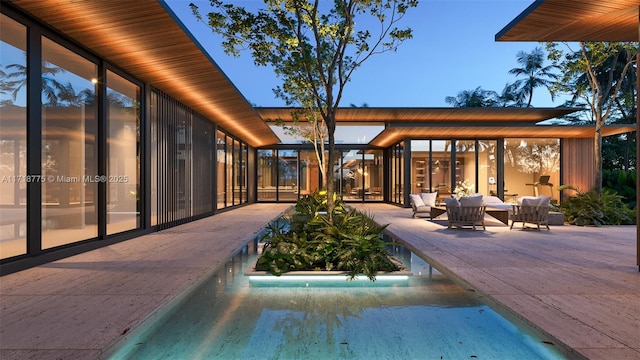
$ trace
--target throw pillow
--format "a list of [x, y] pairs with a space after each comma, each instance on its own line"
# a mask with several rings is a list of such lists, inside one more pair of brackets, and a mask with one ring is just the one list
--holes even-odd
[[445, 198], [444, 200], [447, 208], [448, 207], [458, 207], [460, 206], [460, 202], [457, 199], [453, 198]]
[[522, 206], [539, 206], [540, 200], [539, 198], [535, 197], [533, 198], [523, 198], [522, 202]]
[[465, 207], [478, 207], [482, 206], [483, 202], [483, 198], [481, 194], [480, 196], [472, 196], [462, 197], [460, 200], [460, 206]]
[[420, 193], [420, 196], [422, 200], [426, 206], [432, 206], [432, 207], [436, 205], [437, 192], [433, 192], [431, 193]]
[[541, 195], [539, 198], [539, 202], [538, 206], [545, 207], [549, 207], [550, 205], [551, 197], [549, 196]]
[[410, 197], [416, 207], [425, 206], [425, 204], [419, 194], [410, 194]]
[[[528, 200], [530, 201], [534, 199], [538, 199], [537, 197], [529, 196], [522, 196], [524, 197], [519, 197], [517, 200], [517, 205], [523, 205], [523, 201], [526, 199], [530, 199]], [[529, 206], [531, 206], [530, 204]]]

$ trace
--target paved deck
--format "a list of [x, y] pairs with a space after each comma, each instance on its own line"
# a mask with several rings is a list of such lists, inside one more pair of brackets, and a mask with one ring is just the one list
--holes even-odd
[[[635, 226], [592, 228], [568, 226], [552, 226], [551, 231], [510, 230], [498, 222], [484, 231], [448, 230], [442, 222], [411, 218], [411, 210], [384, 204], [364, 204], [359, 207], [371, 212], [379, 223], [389, 223], [389, 231], [406, 242], [410, 248], [465, 287], [481, 293], [573, 349], [577, 358], [604, 359], [640, 359], [640, 277], [635, 257]], [[225, 262], [236, 249], [262, 229], [264, 225], [287, 208], [287, 204], [254, 204], [208, 218], [5, 276], [0, 278], [0, 359], [94, 359], [161, 306], [191, 287], [217, 266]]]
[[447, 229], [445, 221], [411, 218], [411, 209], [402, 209], [384, 204], [367, 204], [358, 207], [371, 213], [378, 223], [390, 224], [388, 230], [396, 237], [405, 241], [413, 252], [418, 254], [439, 270], [467, 288], [473, 289], [493, 300], [508, 311], [532, 324], [575, 351], [575, 356], [593, 359], [640, 359], [640, 273], [636, 264], [636, 226], [608, 226], [600, 228], [569, 226], [551, 226], [551, 230], [518, 230], [519, 223], [512, 230], [496, 221], [484, 231]]

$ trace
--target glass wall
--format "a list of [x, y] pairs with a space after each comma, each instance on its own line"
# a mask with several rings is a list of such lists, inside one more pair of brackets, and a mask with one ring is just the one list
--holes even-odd
[[[314, 150], [279, 149], [259, 149], [258, 153], [257, 180], [258, 201], [279, 201], [292, 202], [302, 195], [306, 195], [323, 188], [321, 171], [318, 159]], [[383, 199], [384, 179], [384, 152], [380, 150], [346, 149], [348, 150], [338, 150], [332, 167], [329, 176], [335, 184], [335, 191], [348, 201], [379, 201]]]
[[390, 201], [401, 205], [404, 204], [404, 154], [404, 142], [400, 142], [391, 148], [390, 159], [390, 180], [389, 182], [391, 191], [390, 192], [391, 197]]
[[471, 193], [476, 193], [477, 189], [478, 179], [476, 175], [476, 140], [457, 140], [455, 143], [455, 161], [454, 159], [452, 170], [455, 175], [455, 179], [454, 188], [461, 184], [467, 185], [471, 187]]
[[[2, 265], [26, 258], [20, 255], [39, 255], [42, 251], [88, 240], [100, 240], [116, 234], [155, 227], [163, 229], [214, 213], [215, 209], [248, 203], [251, 147], [222, 130], [217, 131], [212, 119], [206, 119], [159, 89], [150, 88], [148, 96], [143, 96], [142, 83], [118, 71], [117, 67], [64, 39], [11, 7], [2, 7], [0, 17], [0, 258]], [[297, 182], [297, 163], [293, 162], [293, 174]], [[112, 237], [125, 238], [132, 234]]]
[[234, 150], [233, 151], [234, 145], [233, 139], [225, 134], [225, 141], [226, 145], [225, 150], [225, 155], [224, 159], [225, 163], [224, 173], [226, 174], [225, 183], [226, 184], [225, 193], [226, 200], [225, 202], [227, 206], [234, 206], [234, 164], [233, 160]]
[[452, 158], [451, 147], [451, 140], [433, 140], [431, 143], [431, 162], [430, 166], [432, 179], [431, 192], [438, 191], [438, 201], [450, 197], [455, 186], [453, 179], [454, 173], [458, 179], [462, 174], [456, 172], [461, 170], [456, 168], [454, 161]]
[[277, 173], [277, 178], [278, 200], [281, 201], [295, 201], [298, 197], [299, 187], [300, 185], [298, 181], [298, 151], [294, 150], [278, 150]]
[[98, 109], [96, 99], [97, 65], [47, 38], [42, 36], [42, 142], [41, 146], [42, 176], [48, 180], [42, 183], [42, 249], [49, 248], [97, 237], [98, 233], [97, 218], [97, 195], [98, 183], [105, 180], [98, 177], [97, 136], [97, 113]]
[[559, 139], [505, 139], [504, 146], [504, 161], [505, 197], [532, 196], [543, 195], [552, 196], [553, 202], [557, 202], [559, 198], [558, 186], [560, 178], [560, 144]]
[[411, 143], [411, 193], [415, 194], [423, 192], [433, 192], [431, 172], [429, 166], [431, 143], [429, 140], [412, 140]]
[[477, 171], [478, 175], [476, 184], [478, 192], [486, 195], [499, 196], [498, 191], [498, 186], [497, 181], [498, 177], [497, 144], [497, 140], [479, 140], [477, 144], [477, 156], [478, 162]]
[[232, 137], [223, 131], [218, 129], [216, 138], [217, 182], [216, 186], [217, 192], [217, 209], [222, 209], [224, 208], [247, 203], [248, 199], [247, 185], [248, 183], [248, 149], [247, 144]]
[[276, 150], [258, 150], [257, 171], [257, 201], [276, 201], [276, 187], [277, 169], [275, 165], [276, 155]]
[[26, 58], [27, 50], [26, 27], [4, 15], [0, 13], [0, 81], [2, 85], [0, 92], [0, 259], [26, 254], [27, 248], [26, 240], [27, 232], [26, 178], [27, 144], [27, 117], [26, 98], [28, 84], [26, 82]]
[[[107, 191], [107, 234], [112, 234], [140, 227], [140, 149], [140, 87], [112, 72], [107, 70], [106, 74], [107, 96], [107, 118], [108, 128], [107, 151], [107, 171], [106, 175]], [[179, 173], [185, 173], [185, 155], [177, 160]], [[184, 144], [189, 136], [185, 133], [186, 129], [184, 126], [178, 142]], [[184, 195], [185, 185], [184, 181], [178, 184], [179, 192]]]
[[[457, 140], [453, 142], [455, 149], [451, 151], [451, 140], [411, 140], [411, 193], [438, 191], [438, 200], [450, 197], [457, 184], [465, 181], [471, 185], [471, 192], [478, 192], [484, 195], [497, 196], [509, 203], [515, 202], [518, 197], [545, 195], [552, 196], [554, 202], [558, 201], [559, 194], [554, 184], [559, 184], [560, 174], [560, 166], [559, 139], [504, 139], [504, 158], [497, 148], [503, 143], [497, 140], [480, 139], [476, 140]], [[500, 174], [501, 161], [504, 161], [504, 173]], [[428, 162], [430, 167], [424, 167]]]
[[365, 167], [369, 176], [369, 188], [371, 189], [369, 198], [364, 200], [375, 200], [379, 201], [383, 200], [384, 192], [384, 154], [382, 150], [366, 150], [364, 154], [365, 158]]
[[342, 161], [341, 171], [335, 170], [337, 182], [336, 190], [342, 192], [345, 200], [361, 200], [365, 201], [376, 200], [382, 200], [383, 196], [383, 156], [381, 150], [350, 150], [352, 151], [343, 152], [341, 157]]
[[224, 132], [218, 130], [216, 134], [216, 143], [217, 175], [216, 179], [217, 199], [217, 209], [221, 209], [227, 207], [226, 188], [227, 175], [226, 168], [226, 136]]

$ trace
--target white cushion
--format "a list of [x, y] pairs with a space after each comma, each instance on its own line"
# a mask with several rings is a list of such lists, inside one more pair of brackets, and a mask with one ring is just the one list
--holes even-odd
[[[517, 205], [523, 205], [523, 201], [526, 199], [538, 199], [537, 197], [531, 196], [522, 196], [524, 197], [519, 197], [517, 200]], [[530, 202], [528, 203], [531, 204]], [[528, 205], [530, 206], [532, 205]]]
[[430, 206], [435, 206], [436, 204], [437, 192], [434, 192], [430, 193], [420, 193], [420, 196], [425, 205]]
[[420, 195], [416, 194], [410, 194], [410, 197], [416, 207], [425, 206], [425, 204], [422, 199]]
[[522, 202], [522, 206], [539, 206], [540, 200], [539, 198], [535, 197], [533, 198], [523, 198]]
[[480, 194], [480, 196], [469, 196], [463, 197], [460, 199], [460, 203], [462, 207], [477, 207], [482, 206], [483, 202], [483, 198]]
[[444, 200], [447, 208], [448, 207], [458, 207], [460, 206], [460, 202], [457, 199], [453, 198], [445, 198]]
[[539, 202], [538, 206], [545, 207], [549, 207], [550, 205], [551, 198], [550, 196], [542, 195], [540, 196], [539, 197]]

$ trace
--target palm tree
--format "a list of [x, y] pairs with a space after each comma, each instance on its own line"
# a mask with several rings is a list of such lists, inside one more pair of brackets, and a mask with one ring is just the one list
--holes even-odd
[[516, 83], [507, 83], [500, 94], [498, 96], [498, 106], [503, 107], [523, 107], [525, 99], [523, 95], [518, 89]]
[[[60, 95], [64, 94], [68, 94], [73, 91], [70, 83], [66, 85], [55, 79], [56, 75], [67, 71], [63, 69], [47, 62], [43, 62], [42, 69], [42, 92], [48, 102], [48, 105], [56, 106], [60, 101]], [[14, 101], [16, 100], [18, 94], [22, 88], [26, 87], [27, 83], [27, 67], [21, 64], [10, 64], [5, 67], [6, 70], [11, 72], [0, 72], [1, 82], [1, 89], [2, 93], [11, 93]]]
[[[545, 55], [541, 47], [536, 47], [529, 53], [523, 51], [517, 52], [517, 61], [522, 67], [510, 69], [508, 73], [518, 76], [524, 76], [527, 78], [517, 80], [514, 84], [522, 95], [528, 99], [526, 107], [531, 107], [533, 92], [535, 88], [543, 86], [548, 88], [552, 86], [554, 80], [558, 79], [558, 75], [552, 72], [556, 67], [555, 65], [543, 66]], [[554, 100], [553, 92], [552, 94], [552, 100]]]
[[494, 107], [498, 105], [498, 95], [495, 91], [485, 90], [480, 87], [480, 86], [473, 90], [465, 90], [458, 93], [456, 97], [448, 96], [445, 98], [445, 102], [455, 107]]

